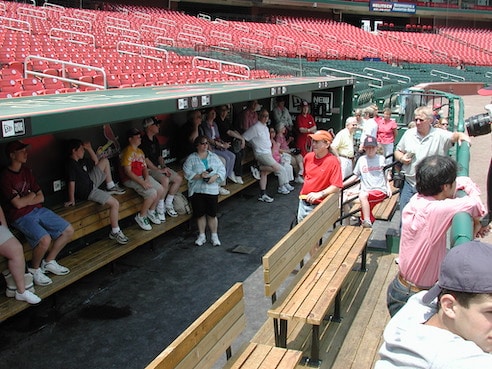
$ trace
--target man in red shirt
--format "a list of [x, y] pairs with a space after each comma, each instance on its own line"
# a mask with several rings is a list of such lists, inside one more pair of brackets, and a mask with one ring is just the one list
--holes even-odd
[[300, 193], [300, 199], [298, 211], [298, 222], [302, 221], [324, 198], [330, 194], [338, 192], [343, 186], [339, 159], [330, 150], [330, 146], [334, 138], [331, 132], [321, 130], [309, 135], [313, 142], [313, 151], [306, 154], [304, 158], [304, 183]]

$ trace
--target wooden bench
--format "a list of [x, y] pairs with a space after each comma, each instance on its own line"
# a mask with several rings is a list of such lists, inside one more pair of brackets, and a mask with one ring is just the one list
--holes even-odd
[[[312, 246], [321, 239], [338, 219], [339, 195], [331, 195], [313, 210], [301, 223], [296, 226], [273, 247], [263, 258], [265, 294], [271, 297], [273, 304], [267, 315], [273, 319], [275, 345], [282, 347], [287, 347], [288, 342], [293, 344], [293, 348], [298, 349], [297, 344], [302, 345], [304, 340], [296, 341], [296, 336], [306, 324], [312, 326], [310, 358], [305, 359], [311, 363], [319, 362], [319, 329], [330, 307], [334, 304], [333, 320], [338, 321], [340, 316], [341, 287], [361, 254], [361, 263], [360, 270], [364, 272], [366, 265], [366, 246], [372, 230], [353, 226], [339, 226], [323, 241], [319, 251], [303, 266], [304, 258], [309, 252]], [[297, 265], [301, 265], [300, 270], [286, 289], [281, 299], [277, 300], [276, 291], [281, 287]], [[253, 339], [254, 342], [265, 343], [269, 342], [269, 336], [261, 330]], [[290, 328], [287, 323], [292, 323]]]
[[[78, 250], [57, 260], [63, 265], [69, 268], [71, 272], [65, 276], [49, 275], [54, 282], [47, 286], [36, 286], [36, 294], [43, 299], [73, 283], [92, 272], [112, 262], [140, 246], [149, 242], [172, 229], [190, 220], [193, 215], [185, 214], [174, 218], [166, 216], [166, 222], [160, 225], [154, 225], [151, 231], [143, 231], [132, 221], [129, 227], [124, 228], [124, 233], [131, 241], [125, 245], [120, 245], [114, 240], [108, 239], [109, 229], [109, 207], [89, 201], [83, 201], [72, 207], [65, 208], [62, 205], [52, 209], [58, 214], [71, 223], [75, 230], [71, 243], [66, 247], [67, 251], [77, 242], [82, 243]], [[141, 197], [133, 190], [127, 189], [126, 194], [115, 196], [120, 203], [120, 219], [132, 217], [139, 211], [142, 201]], [[22, 311], [32, 305], [6, 297], [4, 293], [0, 293], [0, 322]], [[248, 173], [243, 176], [244, 185], [231, 183], [226, 186], [231, 194], [224, 196], [219, 196], [219, 202], [231, 197], [257, 181]], [[27, 242], [23, 242], [24, 251], [26, 262], [30, 261], [32, 257], [32, 250]], [[0, 256], [0, 270], [8, 269], [7, 260]], [[107, 233], [96, 238], [92, 237], [95, 232], [107, 229]], [[188, 187], [185, 179], [180, 190], [185, 193]], [[18, 238], [23, 241], [22, 234]]]
[[250, 343], [244, 346], [236, 355], [232, 356], [231, 346], [233, 342], [245, 328], [246, 322], [244, 311], [243, 288], [242, 283], [236, 283], [180, 335], [145, 368], [148, 369], [207, 369], [212, 367], [225, 351], [228, 360], [225, 368], [240, 368], [244, 369], [265, 368], [272, 368], [295, 369], [301, 358], [303, 352], [254, 343]]
[[[376, 205], [373, 209], [373, 214], [376, 220], [390, 221], [394, 215], [399, 201], [399, 189], [396, 188], [390, 183], [392, 191], [392, 196], [384, 200]], [[343, 214], [346, 218], [348, 215], [353, 216], [360, 217], [360, 213], [361, 209], [360, 202], [358, 201], [358, 197], [354, 197], [353, 204], [350, 209], [348, 214]]]

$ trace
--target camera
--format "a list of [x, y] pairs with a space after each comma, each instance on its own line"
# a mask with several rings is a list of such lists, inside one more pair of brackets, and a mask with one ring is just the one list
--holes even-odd
[[[214, 170], [212, 168], [208, 168], [205, 170], [209, 173], [210, 173]], [[204, 181], [208, 183], [210, 178], [211, 177], [209, 177], [203, 178]]]
[[465, 120], [465, 125], [467, 129], [469, 135], [473, 137], [484, 135], [491, 133], [491, 129], [492, 117], [489, 113], [484, 113], [476, 115], [470, 117]]

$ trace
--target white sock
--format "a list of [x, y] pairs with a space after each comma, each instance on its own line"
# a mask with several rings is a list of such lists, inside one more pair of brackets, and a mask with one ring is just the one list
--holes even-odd
[[160, 199], [158, 203], [157, 208], [159, 212], [163, 212], [164, 210], [164, 200], [162, 199]]
[[107, 189], [110, 189], [115, 186], [115, 185], [114, 181], [111, 181], [107, 183], [106, 184]]
[[117, 228], [112, 228], [112, 233], [115, 234], [119, 232], [120, 231], [120, 227], [115, 227]]
[[166, 206], [172, 206], [173, 204], [174, 195], [168, 194], [165, 201]]

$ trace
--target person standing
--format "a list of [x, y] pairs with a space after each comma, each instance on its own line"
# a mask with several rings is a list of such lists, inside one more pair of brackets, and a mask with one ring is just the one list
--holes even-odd
[[299, 148], [303, 157], [309, 152], [311, 151], [311, 140], [309, 135], [317, 131], [316, 123], [314, 118], [309, 112], [309, 104], [307, 101], [303, 100], [301, 104], [301, 113], [297, 116], [296, 121], [297, 136], [296, 139], [296, 147]]
[[156, 136], [159, 132], [160, 125], [160, 121], [154, 118], [146, 118], [143, 122], [144, 135], [143, 134], [140, 146], [145, 155], [147, 167], [151, 176], [163, 186], [163, 197], [158, 200], [157, 210], [160, 221], [165, 221], [165, 213], [172, 217], [177, 217], [178, 215], [174, 208], [173, 203], [174, 197], [179, 190], [182, 182], [182, 177], [166, 165], [161, 151], [159, 142]]
[[205, 234], [207, 223], [211, 234], [211, 239], [213, 246], [220, 246], [221, 243], [218, 237], [218, 221], [217, 214], [220, 183], [224, 181], [226, 177], [226, 170], [222, 162], [218, 156], [209, 150], [209, 142], [206, 136], [200, 134], [195, 140], [194, 144], [196, 148], [196, 152], [190, 154], [183, 164], [183, 170], [188, 183], [188, 192], [193, 210], [193, 215], [196, 219], [199, 232], [198, 238], [195, 241], [195, 245], [201, 246], [207, 242], [206, 233]]
[[353, 170], [354, 152], [354, 133], [356, 130], [358, 125], [355, 117], [349, 117], [346, 121], [345, 128], [341, 130], [336, 134], [332, 144], [331, 143], [331, 148], [336, 152], [340, 159], [342, 174], [342, 179], [345, 179], [352, 175]]
[[416, 127], [408, 129], [403, 135], [396, 147], [394, 155], [395, 160], [399, 161], [403, 164], [402, 169], [405, 173], [405, 180], [404, 185], [400, 192], [400, 210], [402, 211], [412, 196], [417, 192], [415, 187], [416, 183], [415, 176], [415, 169], [417, 164], [424, 158], [433, 155], [447, 155], [449, 150], [454, 143], [458, 142], [460, 145], [462, 141], [470, 142], [470, 138], [464, 132], [452, 132], [432, 127], [434, 117], [432, 108], [428, 107], [420, 107], [415, 110], [415, 119]]
[[[70, 139], [67, 144], [67, 149], [69, 156], [67, 166], [68, 200], [64, 205], [67, 207], [75, 205], [76, 199], [93, 201], [100, 204], [109, 206], [109, 216], [111, 227], [109, 238], [115, 240], [120, 244], [127, 244], [129, 240], [120, 229], [118, 221], [119, 215], [119, 201], [110, 195], [115, 194], [124, 194], [125, 190], [121, 188], [113, 182], [111, 172], [110, 164], [107, 158], [99, 159], [93, 149], [90, 142], [83, 143], [80, 139]], [[99, 189], [99, 186], [106, 181], [106, 191]], [[90, 161], [84, 157], [86, 151], [90, 155]]]
[[369, 108], [364, 109], [364, 118], [362, 126], [362, 132], [359, 147], [359, 151], [363, 152], [363, 145], [366, 136], [377, 137], [378, 125], [375, 119], [376, 111], [371, 107], [367, 107]]
[[[479, 220], [486, 212], [485, 207], [480, 199], [480, 192], [475, 184], [467, 177], [457, 177], [457, 162], [447, 156], [434, 155], [427, 157], [420, 161], [416, 168], [416, 186], [418, 193], [412, 197], [402, 212], [402, 224], [399, 255], [399, 272], [389, 286], [387, 293], [387, 305], [391, 316], [395, 315], [413, 294], [430, 288], [437, 282], [440, 265], [446, 253], [446, 233], [450, 226], [454, 215], [460, 212], [468, 212], [474, 221], [474, 236], [479, 237], [487, 233], [488, 227], [482, 227]], [[464, 190], [468, 196], [457, 198], [455, 192], [460, 189]]]
[[31, 170], [26, 165], [28, 154], [28, 145], [20, 141], [10, 141], [6, 147], [6, 153], [10, 161], [8, 167], [2, 172], [0, 180], [0, 190], [6, 205], [5, 214], [10, 224], [24, 234], [31, 247], [33, 248], [30, 272], [33, 276], [35, 284], [43, 286], [50, 285], [52, 281], [45, 273], [50, 272], [56, 275], [65, 275], [69, 273], [69, 269], [57, 263], [56, 258], [60, 252], [72, 238], [74, 230], [71, 224], [49, 209], [42, 206], [44, 195]]
[[385, 108], [383, 113], [383, 117], [377, 121], [378, 126], [377, 135], [377, 141], [383, 148], [384, 152], [384, 156], [386, 159], [386, 164], [390, 164], [392, 161], [392, 157], [394, 150], [394, 143], [396, 139], [397, 135], [397, 125], [395, 120], [391, 118], [391, 109]]
[[257, 100], [252, 100], [247, 103], [247, 104], [246, 108], [241, 112], [239, 120], [239, 130], [240, 132], [244, 132], [254, 125], [258, 120], [258, 114], [257, 112], [258, 104]]
[[291, 115], [289, 111], [285, 105], [285, 97], [279, 96], [276, 100], [277, 105], [272, 111], [274, 127], [275, 126], [283, 125], [287, 129], [286, 137], [290, 137], [292, 135], [293, 127], [293, 120]]
[[125, 186], [134, 190], [144, 199], [139, 212], [135, 215], [135, 220], [141, 229], [148, 231], [152, 230], [151, 222], [157, 225], [161, 224], [160, 216], [157, 211], [157, 206], [159, 199], [163, 198], [164, 189], [154, 178], [150, 176], [146, 163], [145, 153], [139, 147], [141, 143], [141, 132], [136, 128], [132, 128], [127, 131], [128, 146], [120, 153], [120, 162], [122, 169], [122, 181]]

